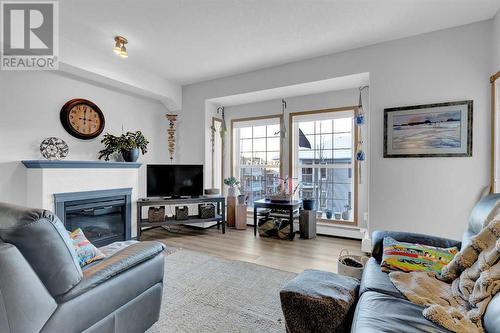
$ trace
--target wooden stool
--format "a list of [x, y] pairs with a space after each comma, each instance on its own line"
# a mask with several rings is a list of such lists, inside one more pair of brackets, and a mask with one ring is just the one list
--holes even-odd
[[243, 230], [247, 228], [247, 206], [244, 204], [238, 204], [236, 207], [236, 211], [235, 228], [238, 230]]

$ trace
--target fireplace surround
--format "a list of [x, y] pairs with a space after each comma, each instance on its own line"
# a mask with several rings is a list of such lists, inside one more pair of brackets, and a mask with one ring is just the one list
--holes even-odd
[[67, 193], [54, 193], [55, 212], [65, 226], [68, 231], [73, 231], [78, 228], [81, 228], [87, 238], [97, 247], [103, 246], [113, 242], [127, 240], [131, 239], [131, 223], [132, 209], [131, 200], [132, 188], [115, 189], [91, 191], [83, 191]]

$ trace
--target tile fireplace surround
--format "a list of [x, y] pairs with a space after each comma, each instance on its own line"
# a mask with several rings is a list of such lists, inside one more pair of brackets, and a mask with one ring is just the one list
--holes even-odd
[[[131, 196], [132, 208], [131, 217], [136, 216], [135, 207], [135, 203], [138, 197], [139, 179], [139, 169], [142, 163], [116, 162], [88, 161], [62, 161], [31, 160], [22, 162], [27, 169], [27, 205], [31, 207], [38, 207], [50, 210], [55, 212], [55, 204], [54, 195], [63, 193], [108, 190], [128, 188], [132, 189]], [[131, 237], [136, 237], [136, 221], [132, 217], [131, 230], [132, 232]]]

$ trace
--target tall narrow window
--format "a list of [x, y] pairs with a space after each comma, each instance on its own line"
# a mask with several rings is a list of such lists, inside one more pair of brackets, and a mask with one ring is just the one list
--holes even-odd
[[276, 192], [279, 180], [281, 161], [280, 120], [280, 116], [274, 116], [267, 118], [232, 120], [233, 146], [233, 173], [235, 177], [239, 179], [245, 192], [248, 197], [248, 202], [250, 207], [255, 200], [263, 199], [268, 194]]
[[301, 198], [315, 198], [318, 214], [322, 220], [343, 223], [356, 223], [356, 183], [357, 171], [355, 165], [355, 155], [354, 142], [356, 141], [353, 122], [354, 110], [328, 110], [297, 113], [293, 113], [289, 116], [292, 127], [292, 133], [290, 149], [291, 157], [291, 171], [294, 178], [301, 182]]

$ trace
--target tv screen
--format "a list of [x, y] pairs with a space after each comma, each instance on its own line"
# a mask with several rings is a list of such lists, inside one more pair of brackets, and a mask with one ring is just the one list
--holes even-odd
[[186, 196], [199, 196], [203, 195], [204, 186], [203, 181], [203, 165], [147, 165], [147, 197], [163, 197]]

